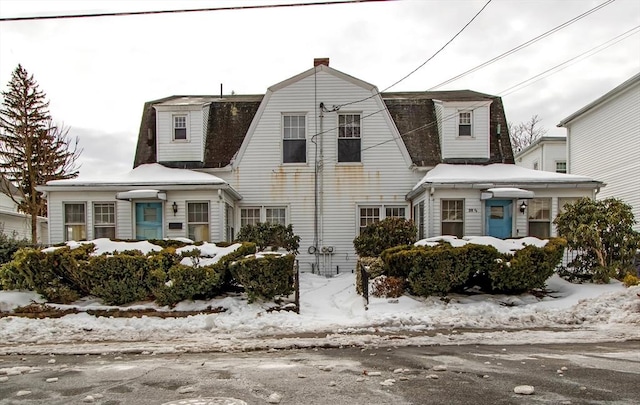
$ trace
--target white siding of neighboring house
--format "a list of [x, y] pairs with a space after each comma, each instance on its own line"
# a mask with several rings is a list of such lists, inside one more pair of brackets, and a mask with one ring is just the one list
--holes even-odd
[[[0, 228], [7, 236], [19, 239], [24, 239], [31, 240], [31, 217], [21, 212], [18, 212], [17, 205], [8, 195], [0, 192]], [[47, 223], [44, 218], [39, 218], [37, 222], [37, 234], [38, 242], [44, 244], [48, 244], [48, 234]]]
[[556, 172], [556, 162], [566, 162], [566, 142], [550, 141], [547, 142], [543, 141], [526, 149], [517, 155], [516, 160], [516, 165], [530, 169], [534, 169], [534, 162], [538, 163], [538, 170]]
[[[87, 239], [94, 239], [93, 221], [93, 202], [116, 202], [116, 237], [120, 239], [135, 239], [134, 225], [135, 221], [135, 202], [158, 202], [158, 200], [144, 200], [124, 201], [115, 199], [116, 191], [85, 191], [80, 192], [66, 191], [49, 191], [49, 200], [50, 214], [49, 218], [50, 228], [50, 240], [52, 244], [64, 241], [64, 203], [86, 203], [86, 213]], [[187, 237], [187, 231], [186, 202], [209, 202], [210, 241], [215, 242], [224, 240], [224, 229], [220, 229], [220, 210], [224, 208], [224, 204], [218, 197], [217, 190], [192, 190], [190, 191], [167, 191], [167, 198], [163, 206], [163, 228], [164, 236], [168, 238]], [[169, 222], [179, 222], [183, 224], [181, 230], [169, 230]], [[173, 200], [177, 202], [178, 210], [174, 216], [172, 206]]]
[[640, 83], [636, 82], [622, 93], [577, 117], [566, 125], [567, 129], [569, 154], [569, 173], [590, 176], [606, 184], [597, 195], [598, 199], [613, 197], [621, 199], [632, 206], [635, 219], [639, 222], [634, 228], [640, 232]]
[[[333, 246], [334, 254], [326, 257], [322, 264], [326, 272], [351, 271], [357, 262], [352, 242], [358, 231], [358, 206], [405, 206], [407, 219], [411, 216], [409, 203], [403, 198], [422, 176], [411, 171], [397, 143], [393, 140], [394, 130], [380, 96], [371, 97], [372, 91], [324, 71], [319, 71], [316, 76], [311, 75], [268, 94], [263, 101], [262, 112], [256, 115], [255, 130], [250, 141], [242, 152], [237, 168], [231, 173], [214, 173], [229, 182], [243, 197], [236, 208], [236, 231], [240, 228], [241, 207], [287, 206], [288, 222], [293, 224], [294, 232], [301, 237], [299, 261], [301, 271], [310, 271], [315, 260], [307, 251], [314, 243], [314, 145], [311, 140], [314, 133], [327, 131], [316, 140], [323, 143], [324, 169], [320, 180], [322, 216], [319, 220], [320, 234], [319, 248]], [[362, 164], [337, 163], [337, 133], [338, 117], [336, 112], [324, 112], [324, 119], [314, 118], [318, 113], [316, 106], [322, 102], [327, 107], [361, 99], [367, 100], [341, 108], [340, 113], [359, 113], [364, 117], [361, 122], [361, 134]], [[307, 164], [282, 165], [282, 134], [281, 125], [283, 113], [300, 113], [306, 115], [307, 131]]]
[[[442, 127], [441, 137], [442, 159], [459, 158], [478, 158], [489, 159], [489, 101], [483, 102], [477, 101], [475, 102], [436, 102], [436, 105], [441, 104], [442, 108]], [[468, 111], [472, 109], [472, 136], [458, 136], [458, 126], [459, 122], [458, 111]]]
[[[182, 106], [162, 106], [157, 108], [156, 118], [157, 122], [156, 126], [157, 158], [157, 162], [172, 161], [190, 161], [203, 162], [204, 144], [203, 128], [205, 124], [203, 115], [203, 110], [201, 106], [189, 106], [189, 108]], [[187, 141], [179, 140], [173, 142], [173, 115], [187, 115]]]

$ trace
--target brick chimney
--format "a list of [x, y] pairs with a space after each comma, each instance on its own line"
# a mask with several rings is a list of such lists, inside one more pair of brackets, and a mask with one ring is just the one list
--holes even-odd
[[315, 58], [314, 61], [314, 67], [321, 65], [329, 66], [329, 58]]

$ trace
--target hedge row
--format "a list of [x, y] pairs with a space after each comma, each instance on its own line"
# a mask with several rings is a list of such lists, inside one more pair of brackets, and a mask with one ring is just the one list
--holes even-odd
[[[174, 245], [168, 244], [163, 250], [145, 255], [136, 250], [96, 256], [92, 254], [96, 247], [92, 244], [84, 244], [72, 250], [68, 247], [62, 247], [47, 253], [31, 248], [20, 249], [16, 252], [12, 261], [0, 267], [0, 283], [4, 289], [23, 289], [35, 291], [44, 296], [50, 302], [69, 303], [88, 295], [96, 296], [109, 305], [119, 305], [137, 301], [154, 299], [158, 304], [172, 306], [181, 301], [189, 299], [207, 299], [219, 295], [234, 279], [244, 285], [251, 299], [260, 298], [272, 298], [276, 295], [291, 293], [292, 282], [285, 286], [286, 282], [293, 279], [293, 256], [269, 257], [267, 266], [260, 267], [263, 262], [259, 259], [244, 258], [257, 252], [254, 243], [244, 242], [237, 250], [221, 258], [215, 264], [202, 266], [188, 266], [180, 263], [184, 257], [191, 257], [196, 265], [199, 260], [200, 252], [196, 250], [177, 255]], [[257, 278], [257, 269], [264, 273]], [[229, 270], [234, 263], [233, 276]], [[235, 265], [236, 261], [243, 265]]]
[[400, 246], [385, 250], [380, 256], [383, 262], [383, 271], [386, 276], [397, 277], [407, 280], [409, 288], [414, 294], [422, 296], [443, 295], [452, 292], [458, 292], [476, 286], [484, 291], [492, 293], [518, 293], [544, 287], [546, 281], [554, 272], [556, 267], [561, 261], [566, 241], [559, 238], [553, 238], [543, 247], [527, 246], [511, 255], [501, 253], [491, 246], [470, 244], [460, 247], [452, 247], [448, 242], [431, 247]]

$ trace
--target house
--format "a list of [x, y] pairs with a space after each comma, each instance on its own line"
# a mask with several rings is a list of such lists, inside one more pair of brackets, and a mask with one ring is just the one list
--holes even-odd
[[[31, 216], [19, 211], [18, 206], [15, 201], [20, 201], [21, 197], [18, 189], [12, 183], [2, 176], [0, 179], [0, 230], [7, 236], [17, 239], [24, 239], [31, 240]], [[38, 242], [42, 244], [48, 244], [48, 239], [47, 218], [41, 217], [37, 217], [37, 228]]]
[[[54, 181], [42, 187], [49, 199], [51, 241], [114, 235], [119, 238], [180, 237], [209, 241], [232, 240], [242, 226], [262, 222], [293, 224], [294, 232], [301, 237], [299, 260], [301, 270], [330, 274], [354, 269], [356, 259], [352, 241], [366, 225], [392, 216], [415, 220], [418, 225], [420, 238], [448, 233], [456, 235], [492, 235], [503, 237], [532, 235], [549, 236], [554, 232], [550, 222], [563, 198], [592, 197], [601, 183], [585, 177], [535, 171], [516, 167], [509, 140], [501, 98], [469, 90], [452, 91], [379, 93], [375, 86], [329, 67], [329, 59], [316, 59], [312, 68], [268, 88], [265, 95], [173, 96], [144, 104], [133, 172], [111, 179]], [[106, 223], [110, 226], [108, 234], [97, 227]], [[155, 230], [146, 234], [150, 222]]]
[[527, 168], [538, 170], [560, 173], [567, 173], [566, 146], [566, 136], [563, 135], [559, 136], [543, 136], [533, 141], [529, 146], [514, 155], [516, 165]]
[[612, 90], [560, 121], [558, 127], [566, 128], [567, 136], [568, 173], [597, 177], [608, 184], [598, 195], [597, 198], [602, 199], [615, 196], [630, 205], [636, 221], [635, 230], [640, 231], [640, 72]]

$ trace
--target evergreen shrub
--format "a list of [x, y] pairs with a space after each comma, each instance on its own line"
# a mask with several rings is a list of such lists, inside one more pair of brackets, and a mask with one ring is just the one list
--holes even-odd
[[464, 251], [460, 248], [454, 248], [446, 244], [424, 249], [416, 253], [407, 281], [412, 291], [417, 295], [423, 296], [438, 295], [444, 295], [450, 292], [460, 290], [467, 282], [471, 274], [470, 267], [465, 263], [464, 256]]
[[[381, 259], [377, 257], [359, 257], [357, 263], [357, 269], [364, 268], [368, 275], [368, 280], [379, 276], [383, 274], [383, 264]], [[361, 271], [357, 270], [356, 273], [356, 290], [358, 294], [362, 295], [362, 276]]]
[[241, 259], [235, 262], [230, 265], [230, 271], [234, 279], [240, 283], [245, 289], [250, 303], [258, 299], [270, 300], [278, 296], [291, 294], [294, 290], [293, 284], [295, 256], [290, 254], [285, 256], [275, 255], [267, 255], [258, 258], [254, 256]]
[[292, 225], [285, 226], [280, 224], [266, 223], [258, 223], [254, 225], [246, 225], [241, 228], [236, 238], [237, 241], [252, 242], [256, 244], [258, 251], [264, 251], [267, 247], [276, 252], [280, 247], [291, 253], [296, 254], [298, 253], [300, 237], [294, 234]]
[[402, 245], [413, 245], [416, 241], [417, 229], [413, 222], [400, 218], [387, 218], [383, 220], [369, 225], [362, 230], [360, 234], [353, 241], [356, 253], [361, 257], [377, 257], [386, 249]]
[[149, 270], [147, 257], [141, 254], [130, 252], [128, 253], [119, 253], [111, 256], [107, 255], [93, 256], [85, 266], [84, 273], [91, 281], [91, 294], [102, 299], [107, 305], [119, 305], [147, 299], [152, 295], [148, 286]]

